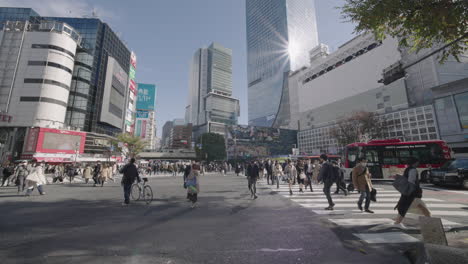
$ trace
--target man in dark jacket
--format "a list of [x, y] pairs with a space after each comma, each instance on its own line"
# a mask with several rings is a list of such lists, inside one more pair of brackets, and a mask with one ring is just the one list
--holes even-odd
[[274, 184], [273, 179], [273, 170], [271, 160], [267, 160], [269, 161], [266, 161], [264, 167], [266, 168], [267, 172], [267, 182], [268, 186], [270, 183], [270, 179], [271, 181], [272, 186]]
[[101, 169], [101, 163], [98, 161], [95, 167], [94, 166], [93, 175], [94, 185], [92, 186], [96, 187], [97, 184], [100, 184], [99, 177], [100, 177]]
[[255, 199], [257, 199], [258, 198], [256, 194], [256, 183], [259, 177], [259, 166], [256, 160], [252, 166], [249, 164], [250, 168], [251, 167], [248, 177], [248, 185], [249, 189], [251, 192], [251, 197]]
[[141, 180], [139, 176], [138, 170], [135, 164], [135, 159], [131, 158], [129, 163], [124, 166], [120, 171], [123, 175], [121, 182], [122, 185], [124, 190], [124, 203], [121, 205], [128, 205], [130, 201], [130, 194], [132, 185], [136, 179], [139, 183]]
[[334, 204], [332, 199], [331, 197], [330, 190], [332, 186], [336, 180], [335, 171], [332, 164], [328, 162], [328, 157], [325, 153], [320, 156], [320, 161], [322, 164], [322, 166], [319, 173], [318, 179], [319, 183], [321, 180], [324, 184], [324, 186], [323, 191], [328, 201], [329, 205], [325, 210], [333, 210], [335, 204]]
[[9, 185], [9, 181], [8, 181], [10, 176], [13, 175], [14, 171], [14, 167], [10, 164], [6, 164], [6, 165], [3, 169], [3, 173], [2, 186], [5, 186], [5, 181], [6, 183], [7, 182], [7, 186]]

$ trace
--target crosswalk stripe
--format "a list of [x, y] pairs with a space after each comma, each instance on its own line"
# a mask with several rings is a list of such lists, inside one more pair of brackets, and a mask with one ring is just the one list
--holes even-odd
[[[309, 197], [307, 196], [314, 197], [324, 197], [326, 196], [322, 193], [312, 193], [296, 194], [295, 195], [293, 191], [293, 195], [289, 195], [289, 191], [287, 192], [283, 191], [285, 192], [278, 192], [281, 194], [285, 196], [286, 197]], [[398, 197], [402, 196], [398, 193], [385, 193], [383, 194], [379, 194], [377, 195], [377, 199], [378, 201], [379, 197]], [[349, 197], [354, 197], [358, 198], [359, 196], [359, 194], [353, 194], [355, 193], [351, 194], [350, 193]], [[332, 193], [332, 197], [336, 197], [338, 196], [333, 194]], [[345, 197], [344, 195], [337, 195], [340, 196]]]
[[[446, 204], [448, 203], [440, 204], [434, 204], [430, 203], [432, 204], [427, 204], [428, 209], [435, 208], [463, 208], [464, 206], [465, 205], [457, 204]], [[395, 206], [395, 203], [372, 203], [370, 208], [392, 208], [392, 210]], [[314, 204], [300, 203], [301, 206], [308, 208], [324, 208], [328, 206], [328, 203], [318, 203]], [[333, 207], [335, 208], [357, 208], [357, 204], [354, 204], [349, 203], [345, 204], [337, 204]]]
[[[327, 202], [327, 199], [322, 197], [315, 197], [311, 198], [301, 197], [295, 197], [290, 200], [300, 203], [321, 202]], [[340, 202], [357, 202], [358, 198], [359, 197], [352, 197], [348, 198], [342, 197], [344, 198], [333, 198], [333, 201]], [[378, 202], [398, 202], [399, 198], [380, 198], [379, 200], [378, 198]], [[423, 198], [425, 199], [421, 199], [425, 202], [442, 202], [444, 201], [439, 199], [433, 198]]]
[[393, 219], [385, 218], [374, 219], [370, 218], [354, 218], [350, 219], [327, 219], [330, 221], [340, 226], [361, 226], [376, 225], [387, 224], [391, 224], [395, 221], [391, 220]]
[[385, 233], [353, 233], [355, 234], [352, 234], [356, 236], [367, 243], [372, 244], [394, 243], [413, 243], [418, 242], [420, 241], [416, 238], [412, 236], [402, 232], [389, 232]]
[[[389, 218], [377, 218], [379, 219], [371, 218], [347, 218], [345, 219], [327, 219], [330, 221], [339, 226], [361, 226], [382, 225], [392, 225], [395, 221]], [[443, 218], [441, 220], [443, 225], [445, 228], [449, 227], [453, 227], [460, 226], [461, 224], [447, 220]], [[404, 229], [418, 229], [420, 228], [415, 228], [407, 227]], [[397, 225], [394, 227], [398, 227]]]
[[[311, 208], [312, 209], [311, 211], [317, 214], [322, 215], [334, 215], [355, 214], [366, 214], [368, 213], [364, 213], [357, 209], [351, 210], [341, 209], [331, 211], [322, 209], [317, 209]], [[429, 208], [430, 211], [433, 216], [468, 216], [468, 212], [458, 211], [436, 210], [432, 210]], [[371, 215], [396, 215], [398, 211], [394, 210], [373, 210], [374, 212], [375, 213]]]

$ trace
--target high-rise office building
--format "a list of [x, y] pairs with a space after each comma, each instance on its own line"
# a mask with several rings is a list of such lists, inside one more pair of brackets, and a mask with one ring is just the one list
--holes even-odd
[[190, 74], [189, 95], [185, 118], [187, 123], [192, 123], [196, 131], [195, 137], [202, 133], [209, 132], [224, 133], [224, 126], [227, 124], [232, 125], [237, 124], [239, 113], [239, 100], [232, 98], [232, 51], [216, 43], [212, 43], [208, 48], [200, 48], [195, 53], [191, 65]]
[[248, 112], [249, 124], [259, 126], [276, 126], [282, 121], [277, 119], [280, 103], [283, 96], [283, 87], [287, 82], [288, 73], [309, 65], [309, 53], [318, 43], [318, 39], [314, 0], [246, 0], [247, 55], [248, 85]]

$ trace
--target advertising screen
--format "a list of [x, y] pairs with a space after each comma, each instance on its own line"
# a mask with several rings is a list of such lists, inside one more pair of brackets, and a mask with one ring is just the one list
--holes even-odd
[[154, 110], [156, 99], [156, 88], [154, 84], [146, 84], [138, 83], [137, 86], [138, 87], [137, 98], [136, 108], [140, 110]]
[[227, 150], [229, 158], [244, 158], [267, 157], [292, 154], [292, 149], [297, 146], [297, 131], [293, 130], [280, 129], [263, 127], [247, 126], [235, 125], [237, 126], [226, 126], [226, 137]]
[[79, 153], [84, 153], [84, 148], [86, 136], [85, 132], [72, 131], [55, 129], [44, 128], [40, 128], [38, 136], [36, 152], [41, 153], [63, 153], [74, 154], [77, 149]]
[[80, 145], [81, 140], [81, 136], [77, 135], [58, 134], [54, 133], [47, 132], [45, 133], [44, 134], [44, 138], [42, 146], [43, 149], [65, 150], [76, 150]]

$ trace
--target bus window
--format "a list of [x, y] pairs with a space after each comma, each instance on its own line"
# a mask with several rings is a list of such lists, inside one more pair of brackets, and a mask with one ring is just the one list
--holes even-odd
[[409, 159], [411, 156], [411, 152], [409, 148], [409, 147], [407, 148], [401, 148], [396, 150], [398, 158], [399, 158], [399, 164], [408, 164], [409, 160]]
[[395, 151], [392, 149], [385, 149], [382, 151], [382, 155], [383, 161], [382, 159], [383, 165], [395, 165], [399, 164], [399, 160], [397, 156], [395, 155]]
[[444, 156], [443, 157], [443, 152], [441, 146], [437, 144], [430, 144], [429, 146], [425, 145], [421, 146], [416, 145], [416, 148], [412, 150], [412, 155], [417, 158], [418, 158], [421, 164], [435, 164], [443, 162]]
[[349, 166], [351, 168], [355, 167], [357, 160], [359, 151], [357, 147], [349, 147], [347, 150], [347, 159], [349, 163], [348, 167]]
[[[376, 163], [379, 164], [379, 159], [377, 150], [371, 149], [366, 149], [365, 154], [366, 160], [367, 158], [368, 163]], [[371, 164], [373, 165], [375, 164]]]

